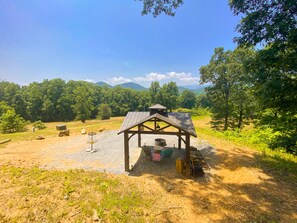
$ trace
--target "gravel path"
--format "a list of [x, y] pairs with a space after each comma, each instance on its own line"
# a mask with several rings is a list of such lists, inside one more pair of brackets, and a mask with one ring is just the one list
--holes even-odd
[[[117, 131], [105, 131], [95, 136], [95, 141], [94, 148], [97, 152], [91, 153], [86, 151], [91, 145], [87, 143], [89, 137], [86, 135], [77, 136], [69, 138], [67, 141], [49, 146], [42, 151], [42, 156], [47, 157], [48, 162], [41, 167], [48, 169], [70, 169], [77, 168], [89, 170], [94, 170], [103, 172], [118, 173], [124, 173], [124, 143], [123, 134], [117, 135]], [[130, 148], [130, 165], [134, 166], [134, 170], [132, 175], [138, 175], [147, 172], [163, 170], [166, 171], [166, 169], [175, 167], [175, 160], [176, 158], [184, 155], [184, 150], [175, 150], [171, 158], [162, 160], [161, 163], [154, 163], [146, 159], [141, 149], [137, 147], [137, 136], [133, 136], [130, 140], [129, 144]], [[167, 147], [176, 147], [178, 143], [177, 136], [151, 135], [142, 135], [142, 145], [154, 145], [155, 138], [162, 138], [166, 139]], [[191, 144], [199, 149], [204, 149], [210, 146], [206, 141], [199, 141], [195, 138], [191, 138]]]

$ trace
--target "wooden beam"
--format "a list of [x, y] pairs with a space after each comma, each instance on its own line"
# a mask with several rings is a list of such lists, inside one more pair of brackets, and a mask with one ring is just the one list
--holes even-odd
[[[167, 132], [151, 131], [142, 131], [141, 134], [149, 134], [164, 135], [177, 135], [177, 137], [180, 133], [178, 132]], [[126, 132], [133, 134], [133, 133], [136, 134], [139, 132], [135, 130], [129, 130]], [[180, 134], [182, 135], [186, 135], [186, 133], [182, 133]]]
[[140, 131], [141, 126], [139, 124], [138, 127], [138, 147], [141, 147], [141, 132], [140, 134], [141, 130]]
[[179, 130], [178, 139], [178, 148], [180, 151], [181, 147], [181, 130]]
[[132, 133], [128, 138], [128, 143], [129, 141], [136, 133]]
[[129, 164], [129, 145], [128, 132], [126, 132], [128, 131], [124, 132], [124, 157], [125, 167], [125, 171], [129, 172], [130, 171]]
[[168, 125], [163, 127], [158, 130], [159, 131], [161, 131], [167, 128], [173, 126], [169, 124]]
[[188, 133], [186, 136], [186, 154], [185, 158], [186, 168], [186, 177], [190, 177], [191, 173], [190, 164], [190, 136]]
[[185, 139], [181, 137], [181, 139], [186, 145], [186, 140]]
[[155, 130], [143, 124], [142, 125], [143, 127], [148, 129], [152, 131], [153, 131]]

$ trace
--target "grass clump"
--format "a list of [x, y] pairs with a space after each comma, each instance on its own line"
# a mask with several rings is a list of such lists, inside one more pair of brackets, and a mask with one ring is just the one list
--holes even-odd
[[62, 222], [66, 221], [77, 222], [82, 222], [89, 218], [96, 212], [99, 217], [102, 221], [115, 222], [149, 222], [152, 217], [143, 215], [141, 210], [152, 207], [153, 195], [149, 196], [142, 195], [141, 188], [135, 187], [129, 182], [129, 178], [116, 177], [106, 174], [95, 172], [79, 170], [59, 171], [47, 171], [34, 167], [29, 169], [10, 166], [0, 166], [0, 194], [2, 198], [0, 202], [0, 222], [25, 222], [28, 220], [35, 222]]

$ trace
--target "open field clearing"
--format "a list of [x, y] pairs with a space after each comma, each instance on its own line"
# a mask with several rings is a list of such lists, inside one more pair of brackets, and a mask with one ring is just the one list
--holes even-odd
[[[62, 124], [66, 124], [68, 129], [70, 130], [70, 135], [77, 135], [81, 133], [81, 129], [85, 128], [89, 131], [93, 131], [98, 132], [104, 130], [119, 129], [123, 120], [123, 117], [115, 117], [108, 120], [89, 120], [84, 123], [80, 121], [66, 122], [58, 122], [46, 123], [46, 128], [42, 130], [36, 130], [33, 134], [32, 129], [32, 125], [28, 125], [27, 129], [30, 131], [18, 133], [4, 134], [0, 134], [0, 141], [7, 139], [11, 139], [12, 141], [13, 142], [34, 140], [37, 136], [41, 135], [47, 138], [50, 137], [55, 137], [58, 135], [58, 131], [56, 129], [56, 125]], [[4, 146], [0, 145], [0, 148]]]
[[[296, 158], [284, 158], [279, 155], [278, 159], [271, 155], [252, 149], [246, 144], [230, 140], [214, 135], [209, 128], [209, 117], [193, 118], [198, 137], [197, 145], [203, 145], [202, 152], [211, 169], [204, 177], [198, 178], [184, 179], [180, 176], [162, 171], [162, 163], [156, 164], [149, 161], [144, 162], [146, 169], [137, 168], [128, 176], [124, 174], [113, 174], [82, 170], [47, 170], [38, 167], [50, 161], [40, 154], [56, 145], [64, 145], [74, 143], [71, 151], [64, 147], [65, 155], [81, 150], [80, 145], [76, 140], [80, 137], [80, 130], [84, 128], [98, 132], [103, 129], [110, 130], [119, 128], [123, 118], [113, 118], [107, 121], [89, 120], [85, 124], [78, 122], [66, 123], [72, 136], [66, 137], [57, 137], [55, 126], [59, 123], [48, 123], [46, 129], [34, 133], [30, 132], [0, 135], [1, 139], [12, 138], [11, 142], [3, 145], [0, 149], [0, 222], [94, 222], [99, 219], [103, 222], [297, 222], [297, 195]], [[33, 139], [39, 135], [43, 135], [47, 139], [39, 141]], [[289, 162], [286, 169], [283, 162]], [[53, 149], [53, 155], [58, 151]], [[272, 163], [277, 165], [272, 169]]]

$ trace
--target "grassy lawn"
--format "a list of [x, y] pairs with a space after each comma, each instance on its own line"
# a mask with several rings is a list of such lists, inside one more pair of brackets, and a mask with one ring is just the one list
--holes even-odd
[[[89, 218], [93, 219], [94, 213], [98, 215], [98, 219], [107, 220], [114, 222], [150, 222], [152, 217], [143, 211], [151, 208], [153, 201], [153, 194], [149, 191], [143, 191], [124, 176], [118, 177], [96, 172], [78, 170], [64, 171], [45, 171], [38, 168], [24, 169], [11, 166], [0, 166], [0, 197], [6, 197], [0, 201], [0, 222], [57, 222], [61, 221], [78, 222], [83, 222]], [[5, 210], [14, 210], [7, 213]], [[15, 192], [11, 193], [12, 189]]]
[[[41, 135], [45, 137], [53, 137], [58, 135], [58, 131], [56, 129], [56, 125], [62, 124], [66, 124], [68, 129], [70, 130], [70, 134], [80, 134], [81, 130], [81, 129], [85, 128], [88, 132], [93, 131], [98, 132], [103, 130], [118, 129], [119, 129], [124, 118], [125, 117], [114, 117], [108, 120], [88, 120], [84, 123], [80, 122], [81, 121], [63, 122], [57, 122], [45, 123], [46, 128], [42, 130], [36, 130], [33, 134], [32, 129], [32, 125], [27, 125], [28, 131], [24, 132], [7, 134], [0, 134], [0, 141], [8, 139], [11, 139], [11, 142], [16, 142], [20, 141], [33, 140], [38, 136]], [[0, 148], [5, 146], [0, 144]]]
[[259, 162], [273, 170], [282, 171], [279, 173], [287, 175], [288, 173], [293, 175], [292, 177], [297, 181], [297, 157], [282, 151], [276, 151], [269, 149], [265, 141], [267, 137], [271, 137], [269, 132], [260, 132], [253, 128], [253, 125], [249, 125], [244, 128], [241, 132], [231, 131], [222, 132], [213, 130], [210, 124], [211, 119], [210, 116], [194, 116], [193, 121], [196, 128], [196, 131], [199, 138], [205, 139], [212, 143], [216, 146], [219, 141], [227, 141], [234, 144], [252, 149], [260, 152], [259, 158]]

